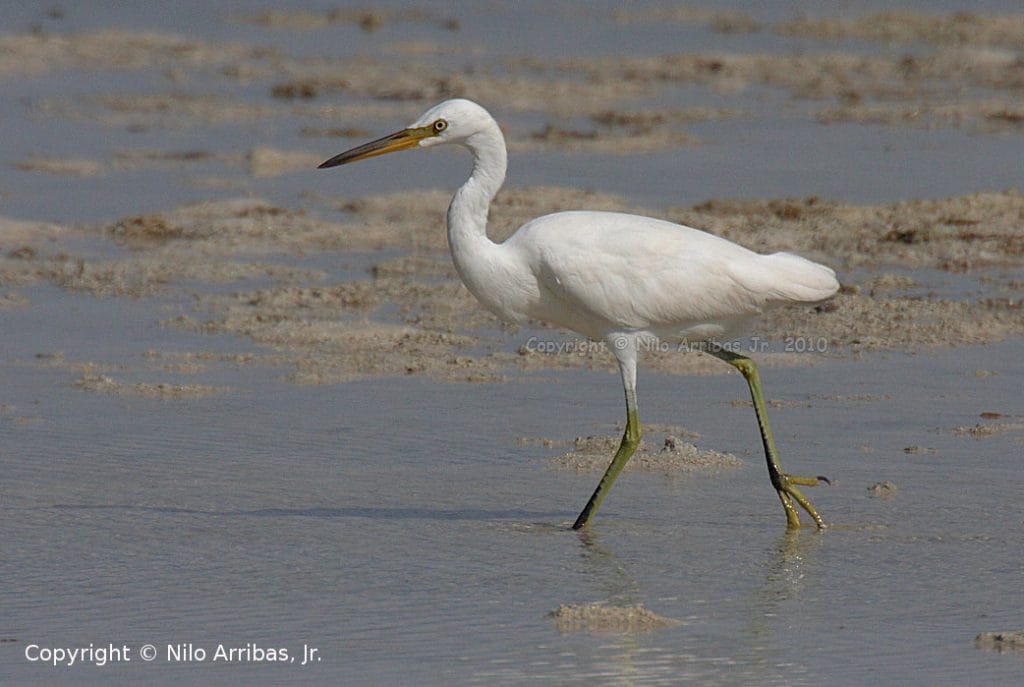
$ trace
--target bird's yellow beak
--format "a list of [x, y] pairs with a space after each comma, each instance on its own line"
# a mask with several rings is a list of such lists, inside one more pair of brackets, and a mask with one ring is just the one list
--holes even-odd
[[422, 139], [437, 135], [431, 126], [408, 128], [359, 146], [339, 154], [318, 165], [318, 169], [330, 168], [384, 154], [416, 147]]

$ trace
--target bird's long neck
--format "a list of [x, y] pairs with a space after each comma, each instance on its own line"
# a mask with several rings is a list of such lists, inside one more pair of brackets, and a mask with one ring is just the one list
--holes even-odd
[[456, 268], [467, 287], [477, 295], [476, 282], [485, 276], [477, 273], [480, 267], [489, 263], [488, 254], [493, 252], [499, 247], [487, 237], [486, 228], [490, 203], [502, 185], [506, 173], [507, 157], [504, 139], [496, 123], [476, 133], [466, 140], [466, 146], [471, 150], [474, 160], [473, 170], [469, 179], [455, 194], [448, 209], [447, 224], [449, 245]]

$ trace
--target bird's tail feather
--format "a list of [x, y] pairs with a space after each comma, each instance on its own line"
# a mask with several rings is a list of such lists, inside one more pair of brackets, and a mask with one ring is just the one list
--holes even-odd
[[767, 256], [774, 263], [773, 267], [785, 274], [785, 282], [779, 285], [779, 292], [783, 299], [804, 302], [815, 302], [824, 300], [834, 295], [840, 287], [834, 271], [828, 267], [799, 256], [784, 252], [779, 252]]
[[758, 294], [768, 303], [801, 302], [812, 303], [824, 300], [835, 294], [840, 289], [834, 271], [828, 267], [790, 253], [779, 252], [773, 254], [759, 256], [760, 260], [753, 264], [745, 262], [742, 270], [733, 270], [734, 277], [746, 288]]

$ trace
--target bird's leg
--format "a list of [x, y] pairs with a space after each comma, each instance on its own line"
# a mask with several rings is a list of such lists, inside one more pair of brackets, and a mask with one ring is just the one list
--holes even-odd
[[578, 530], [588, 525], [617, 477], [633, 454], [641, 439], [641, 433], [636, 406], [627, 408], [627, 421], [625, 431], [618, 449], [610, 464], [588, 502], [574, 523], [571, 529]]
[[639, 422], [635, 386], [636, 373], [635, 358], [631, 360], [619, 360], [625, 389], [627, 412], [626, 427], [618, 449], [610, 464], [588, 502], [574, 523], [571, 529], [578, 530], [588, 525], [617, 477], [637, 448], [642, 434]]
[[769, 475], [772, 485], [776, 490], [786, 512], [787, 526], [792, 529], [800, 528], [800, 520], [794, 501], [808, 513], [820, 529], [825, 528], [825, 523], [809, 500], [803, 495], [796, 485], [813, 486], [829, 480], [824, 477], [803, 477], [791, 475], [783, 472], [779, 463], [771, 429], [769, 425], [757, 366], [752, 359], [723, 349], [707, 351], [738, 369], [748, 383], [765, 451]]

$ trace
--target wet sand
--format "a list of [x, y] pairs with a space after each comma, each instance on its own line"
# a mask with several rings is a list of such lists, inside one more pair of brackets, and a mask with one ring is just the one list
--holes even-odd
[[[517, 372], [567, 367], [608, 368], [609, 354], [601, 347], [554, 332], [530, 335], [510, 330], [483, 309], [460, 283], [447, 254], [441, 220], [448, 193], [435, 191], [365, 197], [353, 202], [332, 201], [345, 211], [340, 221], [250, 198], [207, 202], [152, 215], [134, 216], [96, 225], [40, 225], [18, 220], [0, 220], [7, 252], [0, 265], [6, 307], [31, 307], [25, 291], [42, 282], [99, 296], [193, 298], [194, 310], [164, 322], [168, 326], [248, 337], [274, 351], [264, 359], [287, 367], [291, 379], [305, 383], [328, 383], [369, 375], [423, 374], [446, 380], [495, 381]], [[816, 200], [708, 201], [692, 208], [657, 211], [631, 206], [621, 199], [548, 187], [507, 190], [500, 195], [491, 216], [497, 239], [528, 218], [567, 207], [596, 207], [654, 213], [709, 230], [763, 252], [786, 250], [829, 262], [841, 271], [843, 292], [824, 305], [769, 312], [751, 331], [760, 342], [782, 342], [782, 350], [763, 351], [766, 364], [802, 364], [809, 353], [843, 357], [878, 350], [911, 350], [992, 342], [1024, 334], [1024, 309], [1018, 296], [1024, 253], [1021, 231], [1024, 197], [1014, 191], [940, 200], [861, 206]], [[679, 374], [724, 371], [725, 366], [666, 344], [645, 356], [650, 369]], [[349, 254], [362, 268], [340, 281], [327, 270], [303, 266], [302, 258], [311, 253]], [[246, 280], [270, 281], [265, 288], [234, 290], [218, 286]], [[943, 282], [961, 277], [979, 287], [943, 289]]]
[[[1024, 442], [1019, 386], [1024, 314], [1024, 196], [1019, 192], [1024, 21], [1019, 14], [915, 10], [812, 17], [743, 6], [724, 9], [593, 6], [586, 17], [559, 3], [519, 18], [522, 34], [495, 10], [289, 7], [217, 14], [199, 31], [186, 31], [171, 18], [133, 14], [101, 25], [73, 10], [15, 14], [0, 41], [0, 77], [12, 95], [0, 108], [11, 145], [0, 156], [0, 330], [5, 341], [0, 422], [4, 435], [9, 625], [0, 628], [0, 664], [19, 679], [101, 684], [111, 677], [87, 665], [60, 673], [23, 658], [28, 643], [183, 642], [319, 642], [328, 658], [302, 673], [248, 662], [120, 665], [115, 675], [164, 685], [229, 680], [303, 682], [357, 676], [365, 682], [518, 683], [540, 680], [669, 683], [683, 675], [710, 685], [759, 676], [764, 684], [856, 683], [882, 659], [909, 685], [965, 675], [995, 684], [1017, 670], [991, 655], [1016, 647], [1014, 612], [1002, 570], [1019, 568], [1016, 456]], [[588, 537], [566, 529], [619, 441], [622, 394], [607, 350], [536, 322], [511, 328], [484, 311], [457, 279], [445, 246], [443, 212], [469, 164], [464, 155], [402, 156], [342, 172], [315, 172], [318, 161], [402, 125], [437, 100], [458, 95], [481, 100], [502, 122], [514, 166], [491, 211], [489, 234], [498, 241], [537, 214], [579, 208], [638, 212], [700, 227], [762, 252], [789, 250], [836, 267], [844, 288], [827, 304], [768, 312], [739, 343], [764, 366], [769, 407], [789, 470], [834, 478], [811, 495], [835, 531], [784, 537], [742, 380], [718, 360], [670, 345], [645, 353], [640, 377], [646, 439]], [[922, 637], [892, 661], [893, 635]], [[890, 173], [901, 184], [863, 200]], [[830, 196], [817, 193], [816, 177], [833, 177]], [[703, 196], [676, 192], [690, 177]]]

